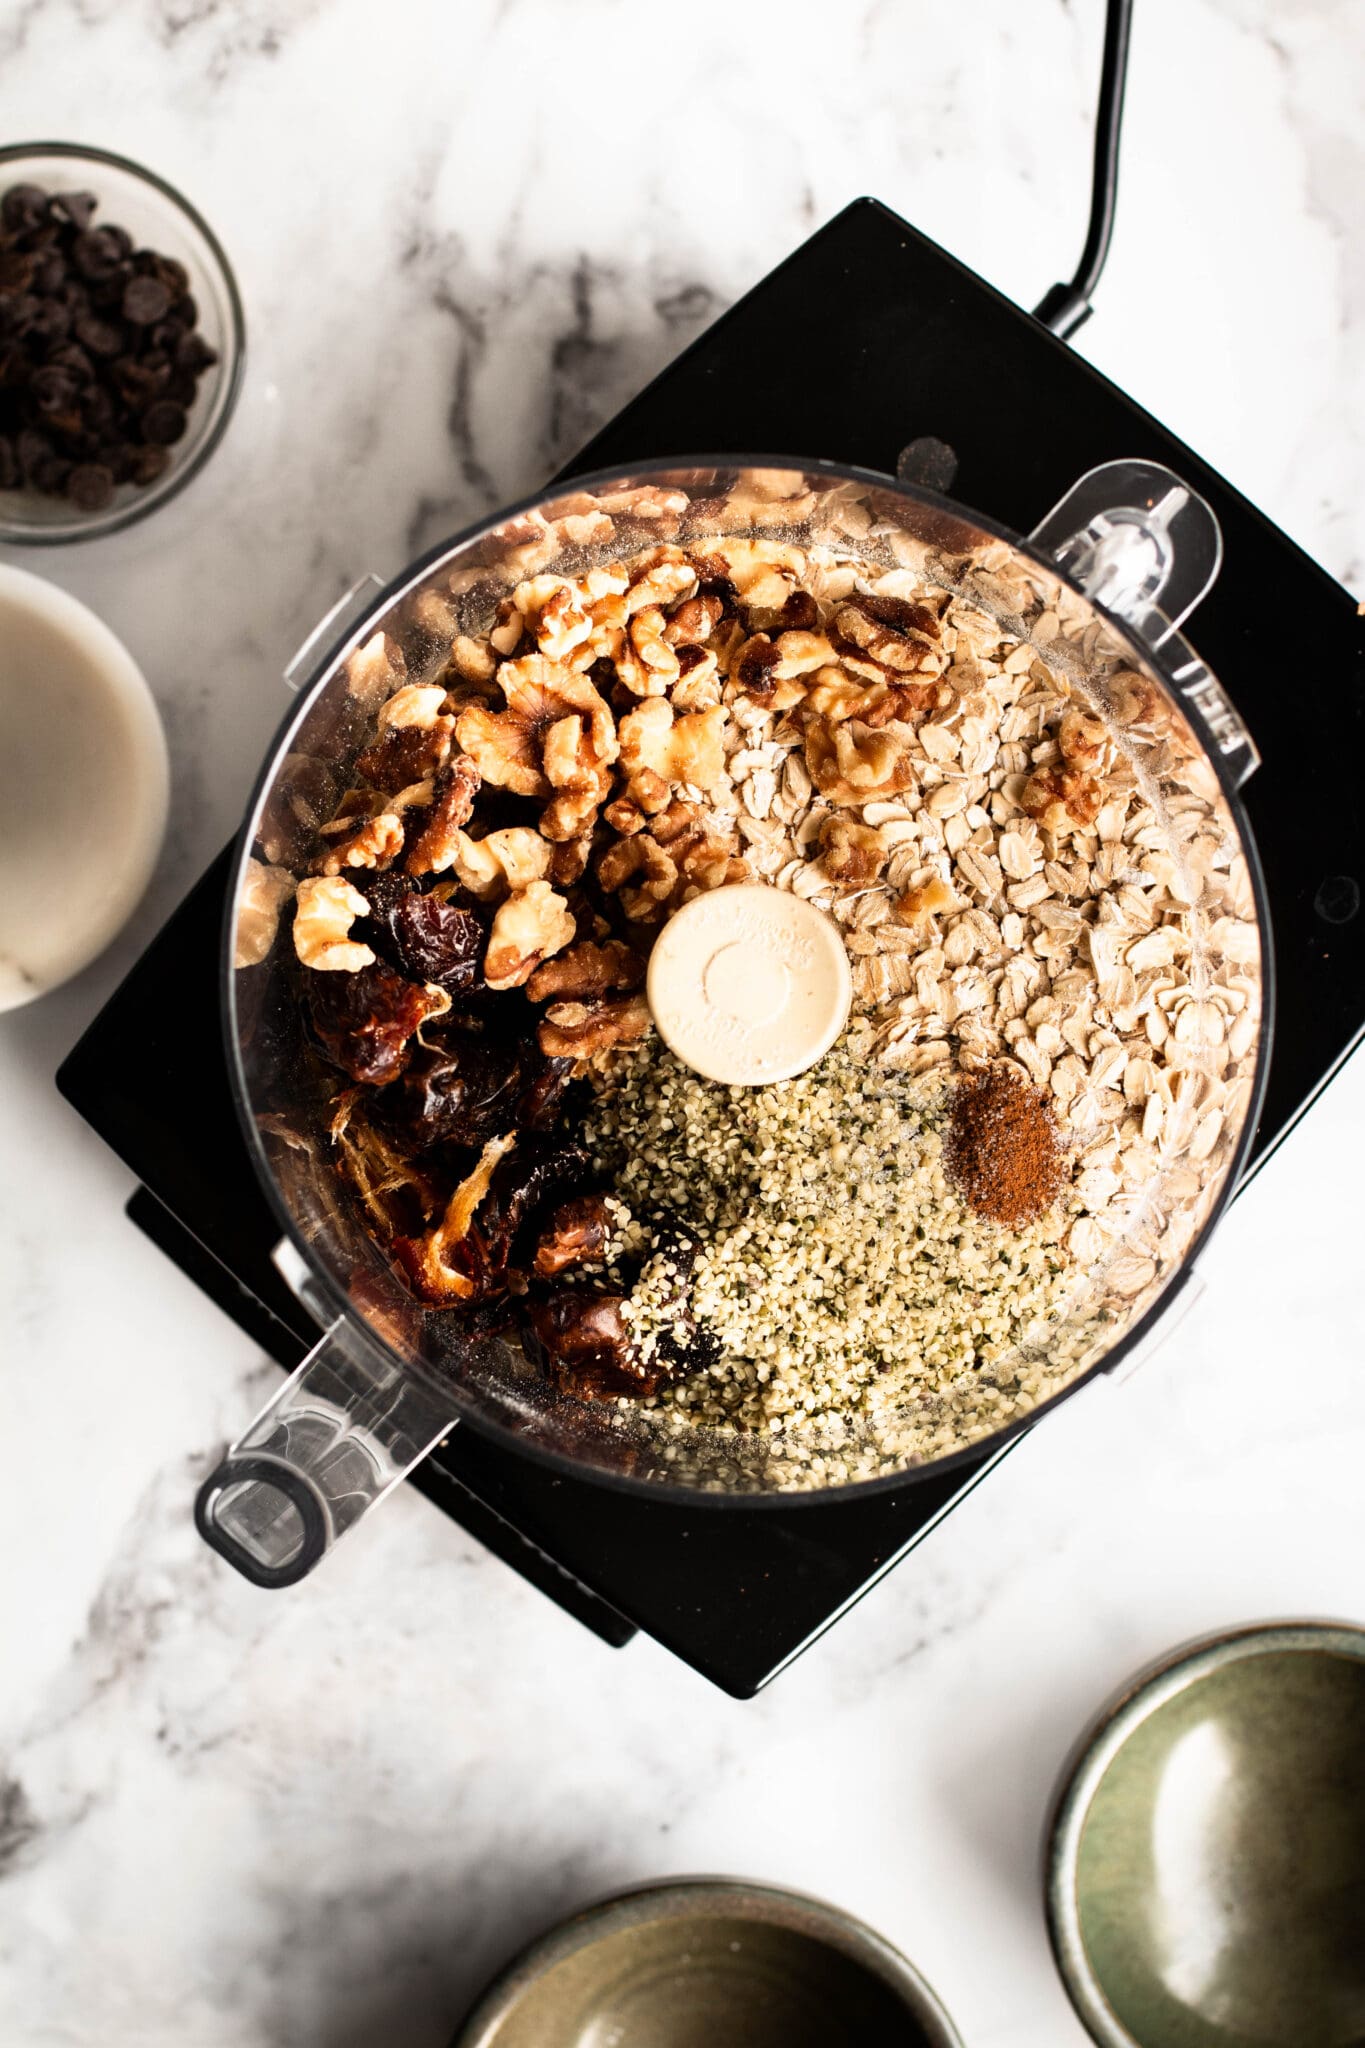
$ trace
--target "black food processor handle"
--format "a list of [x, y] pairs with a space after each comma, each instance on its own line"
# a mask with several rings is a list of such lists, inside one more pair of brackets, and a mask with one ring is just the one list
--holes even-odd
[[203, 1539], [252, 1584], [271, 1589], [292, 1585], [308, 1575], [346, 1531], [374, 1506], [455, 1426], [456, 1412], [450, 1389], [381, 1350], [356, 1323], [339, 1318], [200, 1486], [195, 1503], [195, 1523]]

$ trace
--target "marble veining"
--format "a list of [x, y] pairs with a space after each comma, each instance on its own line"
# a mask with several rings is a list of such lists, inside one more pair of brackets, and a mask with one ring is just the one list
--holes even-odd
[[[868, 1916], [926, 1971], [974, 2048], [1060, 2048], [1083, 2041], [1050, 1968], [1037, 1890], [1037, 1846], [1052, 1779], [1105, 1692], [1156, 1651], [1210, 1626], [1278, 1613], [1360, 1614], [1361, 1338], [1354, 1145], [1365, 1131], [1365, 1072], [1352, 1067], [1231, 1213], [1209, 1254], [1205, 1295], [1139, 1375], [1086, 1394], [1010, 1457], [926, 1544], [756, 1703], [729, 1702], [646, 1641], [612, 1654], [416, 1497], [402, 1493], [301, 1592], [265, 1597], [229, 1575], [195, 1539], [187, 1515], [195, 1480], [275, 1372], [122, 1218], [129, 1177], [51, 1091], [53, 1067], [236, 820], [284, 701], [281, 672], [320, 614], [368, 567], [387, 575], [448, 530], [536, 485], [725, 305], [852, 196], [874, 191], [1023, 304], [1072, 267], [1082, 234], [1100, 10], [1093, 0], [981, 0], [972, 9], [700, 0], [676, 19], [609, 0], [404, 0], [26, 0], [0, 13], [0, 115], [5, 133], [96, 141], [152, 164], [199, 203], [232, 254], [248, 308], [248, 379], [233, 430], [203, 475], [163, 514], [106, 543], [21, 560], [84, 597], [128, 644], [160, 700], [173, 760], [172, 825], [152, 891], [122, 939], [73, 985], [0, 1021], [3, 1494], [0, 1498], [0, 2034], [6, 2048], [362, 2048], [382, 2040], [438, 2048], [483, 1974], [554, 1915], [627, 1880], [706, 1868], [804, 1885]], [[1080, 350], [1204, 452], [1341, 580], [1365, 590], [1361, 104], [1365, 24], [1350, 0], [1148, 0], [1138, 11], [1118, 241]]]

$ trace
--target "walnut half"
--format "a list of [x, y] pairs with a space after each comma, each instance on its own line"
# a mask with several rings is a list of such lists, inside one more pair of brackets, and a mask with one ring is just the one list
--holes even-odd
[[587, 1058], [617, 1044], [629, 1043], [644, 1036], [652, 1024], [647, 1003], [643, 995], [633, 994], [592, 1003], [566, 1002], [551, 1005], [538, 1029], [538, 1044], [547, 1057]]
[[308, 877], [299, 882], [293, 932], [296, 954], [303, 965], [315, 970], [354, 972], [374, 964], [376, 955], [368, 945], [349, 940], [349, 932], [354, 919], [368, 915], [370, 906], [366, 898], [342, 877]]
[[484, 976], [489, 989], [504, 990], [523, 985], [540, 963], [569, 944], [577, 927], [565, 899], [543, 880], [536, 880], [510, 894], [494, 916], [484, 963]]
[[237, 907], [234, 952], [234, 968], [242, 968], [259, 964], [267, 958], [273, 945], [284, 905], [294, 893], [296, 879], [287, 868], [266, 865], [251, 857], [247, 863]]

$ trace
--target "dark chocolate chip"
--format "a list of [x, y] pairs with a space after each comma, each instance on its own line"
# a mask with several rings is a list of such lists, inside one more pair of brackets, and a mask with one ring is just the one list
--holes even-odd
[[31, 292], [0, 295], [0, 332], [18, 336], [26, 333], [36, 315], [41, 302]]
[[0, 490], [9, 490], [14, 488], [19, 479], [19, 467], [12, 441], [6, 436], [0, 434]]
[[12, 247], [0, 250], [0, 292], [25, 292], [33, 282], [38, 260], [33, 254]]
[[177, 368], [197, 375], [218, 361], [217, 353], [196, 329], [184, 332], [175, 346], [174, 359]]
[[114, 493], [114, 478], [110, 469], [98, 463], [86, 463], [73, 468], [65, 481], [66, 496], [82, 511], [94, 512], [104, 509], [112, 500]]
[[54, 299], [45, 298], [40, 300], [39, 306], [28, 326], [27, 334], [30, 341], [37, 340], [49, 347], [58, 346], [65, 341], [70, 331], [71, 315], [67, 308]]
[[66, 458], [54, 455], [45, 458], [34, 466], [30, 474], [33, 485], [42, 492], [61, 493], [72, 466]]
[[66, 260], [59, 247], [39, 252], [34, 259], [33, 289], [43, 297], [54, 297], [60, 290], [67, 276]]
[[140, 327], [151, 326], [161, 320], [171, 303], [171, 295], [166, 286], [154, 278], [135, 275], [125, 286], [121, 301], [123, 318]]
[[26, 475], [30, 474], [36, 465], [51, 456], [54, 452], [52, 443], [48, 436], [32, 428], [26, 427], [20, 431], [16, 443], [16, 452], [20, 466]]
[[30, 388], [40, 411], [55, 412], [67, 407], [76, 395], [77, 384], [70, 370], [48, 364], [34, 370], [30, 380]]
[[83, 383], [92, 381], [95, 373], [91, 358], [76, 341], [69, 341], [57, 348], [53, 349], [49, 357], [49, 363], [69, 369], [78, 380]]
[[8, 189], [0, 200], [0, 219], [5, 229], [12, 233], [21, 233], [40, 226], [47, 217], [48, 197], [44, 189], [32, 184], [16, 184]]
[[93, 356], [111, 358], [119, 355], [124, 346], [124, 337], [121, 327], [93, 312], [87, 312], [77, 316], [72, 324], [76, 338]]
[[128, 450], [131, 480], [137, 484], [145, 486], [158, 479], [167, 469], [171, 459], [167, 447], [153, 444], [132, 447]]
[[71, 255], [75, 266], [81, 275], [92, 281], [110, 278], [117, 270], [125, 253], [116, 240], [112, 229], [104, 227], [88, 229], [78, 234], [72, 244]]
[[168, 446], [178, 441], [184, 434], [187, 422], [184, 406], [169, 400], [158, 400], [143, 414], [141, 424], [144, 437], [148, 443]]
[[98, 202], [93, 194], [87, 191], [53, 194], [50, 204], [52, 214], [69, 221], [78, 231], [85, 231], [97, 209]]

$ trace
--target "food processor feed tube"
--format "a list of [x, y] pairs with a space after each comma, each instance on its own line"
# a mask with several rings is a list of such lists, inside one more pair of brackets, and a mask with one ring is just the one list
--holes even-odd
[[[228, 972], [228, 1013], [241, 1110], [260, 1173], [291, 1233], [276, 1247], [276, 1265], [323, 1332], [315, 1348], [201, 1487], [195, 1515], [204, 1539], [257, 1585], [293, 1584], [462, 1419], [568, 1468], [666, 1494], [793, 1501], [910, 1479], [962, 1452], [1016, 1432], [1045, 1403], [1081, 1380], [1154, 1315], [1235, 1182], [1265, 1071], [1263, 1046], [1227, 1124], [1214, 1181], [1185, 1174], [1187, 1226], [1164, 1255], [1141, 1247], [1145, 1292], [1092, 1348], [1060, 1351], [1062, 1378], [1024, 1381], [1017, 1402], [972, 1435], [944, 1431], [925, 1455], [871, 1429], [875, 1463], [791, 1478], [791, 1466], [747, 1466], [748, 1450], [732, 1430], [709, 1466], [704, 1445], [681, 1476], [628, 1415], [554, 1391], [528, 1366], [490, 1368], [488, 1353], [507, 1345], [464, 1335], [459, 1311], [426, 1310], [398, 1280], [333, 1171], [339, 1125], [319, 1098], [299, 1031], [288, 926], [253, 955], [245, 977]], [[1212, 511], [1170, 472], [1146, 463], [1109, 463], [1083, 477], [1022, 545], [983, 527], [974, 514], [862, 472], [813, 464], [803, 475], [808, 502], [833, 504], [836, 521], [859, 492], [884, 532], [904, 532], [948, 562], [964, 548], [1010, 549], [1020, 585], [1045, 590], [1057, 658], [1085, 684], [1086, 651], [1098, 640], [1162, 678], [1149, 688], [1184, 733], [1182, 759], [1192, 755], [1233, 840], [1251, 853], [1245, 820], [1230, 794], [1257, 763], [1255, 747], [1221, 689], [1176, 630], [1216, 576], [1222, 544]], [[696, 489], [695, 521], [714, 503], [715, 478], [768, 479], [778, 472], [737, 466], [726, 471], [655, 468], [588, 484], [477, 533], [420, 566], [385, 596], [366, 589], [363, 617], [302, 702], [266, 775], [243, 842], [236, 909], [244, 909], [260, 852], [284, 881], [315, 871], [317, 818], [306, 777], [334, 762], [339, 786], [401, 669], [375, 677], [401, 619], [415, 620], [436, 680], [431, 620], [449, 643], [450, 592], [495, 590], [509, 549], [523, 560], [527, 533], [584, 521], [583, 506], [662, 501]], [[1264, 955], [1267, 926], [1252, 856], [1250, 931]], [[1123, 746], [1158, 757], [1162, 748], [1132, 726]], [[600, 554], [625, 550], [602, 514]], [[845, 547], [838, 524], [822, 527], [855, 562], [868, 541]], [[578, 575], [585, 552], [564, 548], [565, 574]], [[661, 943], [656, 981], [663, 983], [670, 947]], [[1025, 637], [1030, 629], [1015, 619], [1001, 629]], [[504, 571], [507, 588], [528, 571]]]

